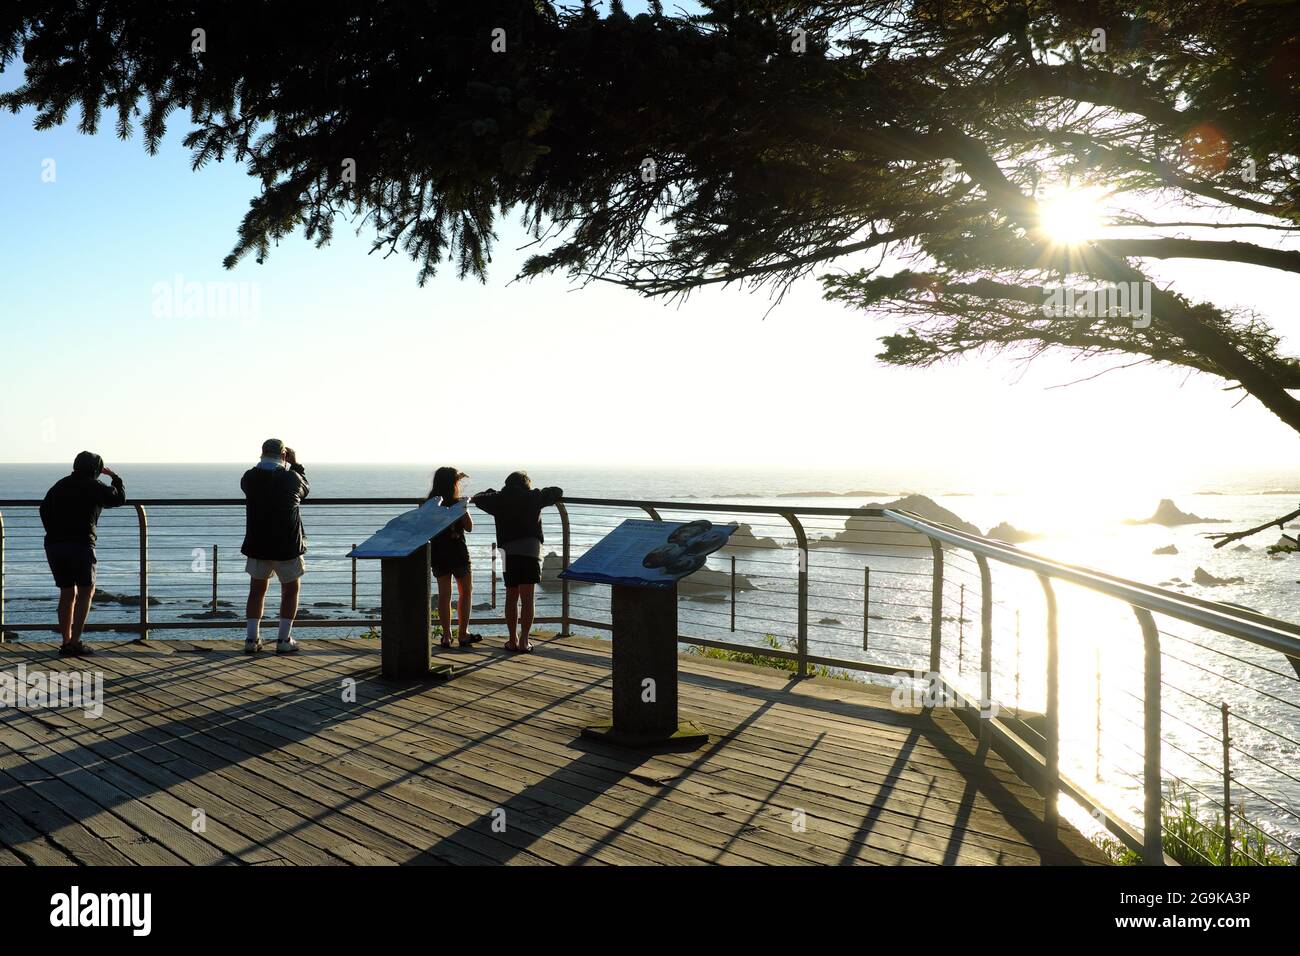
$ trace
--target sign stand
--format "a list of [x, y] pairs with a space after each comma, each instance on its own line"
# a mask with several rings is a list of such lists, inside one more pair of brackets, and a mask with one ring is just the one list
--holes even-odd
[[364, 543], [353, 548], [349, 555], [356, 558], [378, 558], [381, 570], [381, 674], [386, 679], [422, 679], [430, 677], [449, 679], [457, 670], [456, 665], [432, 662], [432, 581], [429, 548], [431, 539], [465, 514], [464, 502], [444, 508], [436, 502], [427, 502], [421, 508], [399, 515]]
[[390, 679], [407, 679], [434, 676], [444, 679], [450, 678], [455, 672], [454, 664], [431, 664], [432, 649], [431, 572], [427, 544], [408, 556], [381, 559], [381, 670], [383, 677]]
[[680, 721], [678, 713], [677, 588], [653, 588], [613, 585], [611, 597], [613, 640], [612, 669], [612, 723], [583, 728], [583, 736], [627, 747], [670, 745], [691, 749], [706, 742], [708, 734], [692, 723]]
[[562, 578], [611, 585], [612, 643], [612, 722], [583, 728], [583, 736], [626, 747], [665, 747], [693, 749], [708, 741], [708, 734], [693, 723], [680, 720], [678, 709], [678, 658], [677, 581], [704, 566], [704, 557], [724, 544], [736, 525], [717, 527], [706, 521], [681, 523], [627, 519], [561, 574]]

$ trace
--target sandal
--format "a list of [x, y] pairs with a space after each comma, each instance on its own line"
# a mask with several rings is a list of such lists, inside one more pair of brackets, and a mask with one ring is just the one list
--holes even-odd
[[458, 641], [460, 648], [469, 647], [482, 640], [482, 635], [470, 633], [466, 635], [466, 637]]
[[68, 653], [73, 656], [80, 657], [93, 656], [95, 652], [79, 640], [69, 645]]

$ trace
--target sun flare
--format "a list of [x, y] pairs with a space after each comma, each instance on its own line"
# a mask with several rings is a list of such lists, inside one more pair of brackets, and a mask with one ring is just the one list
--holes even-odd
[[1040, 228], [1048, 239], [1057, 245], [1076, 245], [1097, 237], [1102, 230], [1101, 195], [1097, 189], [1067, 189], [1049, 195], [1040, 201]]

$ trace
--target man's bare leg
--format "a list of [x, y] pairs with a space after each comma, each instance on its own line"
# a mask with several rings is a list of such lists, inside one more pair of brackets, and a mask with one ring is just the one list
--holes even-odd
[[269, 579], [261, 579], [251, 578], [249, 595], [247, 603], [247, 619], [251, 621], [255, 620], [260, 621], [263, 615], [265, 598], [269, 584]]
[[280, 620], [293, 621], [296, 617], [301, 587], [301, 579], [281, 583], [281, 595]]
[[518, 586], [507, 586], [506, 594], [505, 614], [509, 638], [506, 647], [514, 650], [517, 646], [516, 633], [518, 621], [518, 608], [517, 603], [520, 590]]
[[77, 591], [75, 587], [60, 588], [60, 593], [58, 605], [58, 612], [59, 632], [61, 636], [63, 646], [68, 646], [72, 641], [72, 625], [73, 607]]
[[300, 646], [292, 639], [292, 626], [296, 617], [301, 586], [301, 579], [286, 581], [280, 580], [281, 597], [276, 650], [276, 654], [295, 653]]
[[88, 587], [78, 587], [72, 611], [71, 630], [71, 643], [76, 644], [80, 642], [83, 630], [86, 623], [95, 590], [94, 586]]
[[534, 585], [530, 583], [518, 586], [521, 607], [519, 625], [519, 639], [518, 646], [525, 651], [531, 647], [529, 637], [534, 618]]
[[264, 612], [265, 597], [269, 586], [269, 579], [261, 579], [250, 577], [250, 584], [246, 610], [246, 630], [245, 653], [254, 653], [262, 647], [260, 632], [261, 619]]

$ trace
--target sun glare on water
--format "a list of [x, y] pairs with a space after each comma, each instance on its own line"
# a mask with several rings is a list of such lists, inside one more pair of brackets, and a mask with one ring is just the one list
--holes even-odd
[[1093, 189], [1066, 189], [1040, 199], [1040, 226], [1047, 238], [1058, 245], [1076, 245], [1098, 237], [1102, 230], [1101, 193]]

